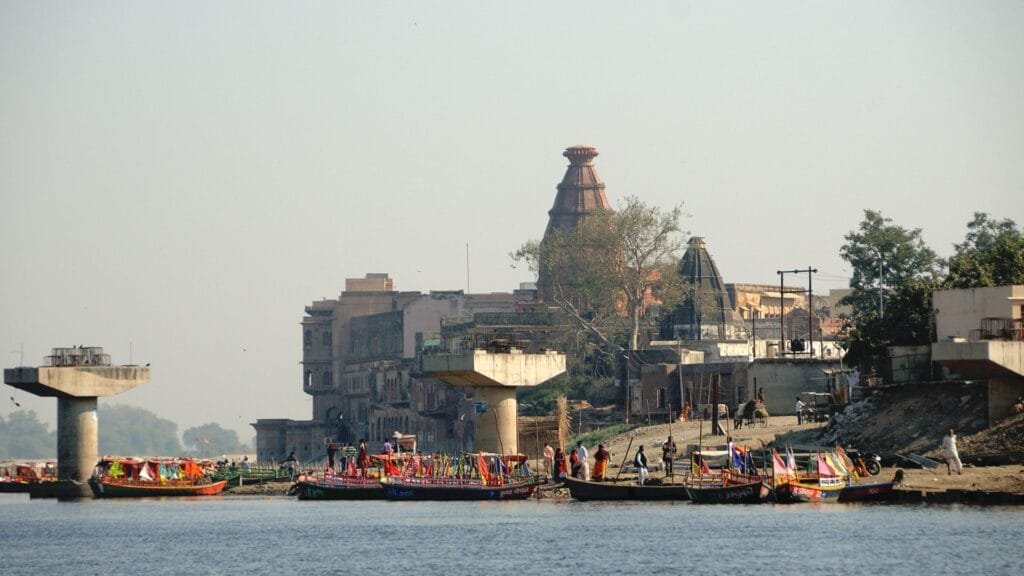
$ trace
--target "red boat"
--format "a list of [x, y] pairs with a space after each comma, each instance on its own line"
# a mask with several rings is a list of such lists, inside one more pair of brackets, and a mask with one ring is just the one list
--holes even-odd
[[177, 459], [145, 460], [129, 458], [103, 458], [98, 465], [94, 476], [88, 482], [95, 496], [99, 498], [120, 497], [206, 496], [220, 494], [227, 484], [226, 480], [214, 481], [209, 478], [208, 470], [192, 459]]
[[99, 498], [120, 497], [152, 497], [175, 496], [205, 496], [221, 494], [228, 482], [224, 480], [215, 482], [182, 480], [170, 480], [163, 482], [142, 481], [119, 479], [99, 479], [93, 478], [88, 482], [95, 496]]

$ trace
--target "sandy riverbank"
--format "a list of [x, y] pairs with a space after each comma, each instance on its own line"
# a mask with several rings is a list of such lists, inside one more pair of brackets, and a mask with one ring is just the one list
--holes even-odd
[[[962, 475], [948, 475], [944, 464], [937, 469], [904, 468], [904, 488], [926, 491], [960, 490], [986, 492], [1006, 492], [1024, 494], [1024, 465], [1014, 465], [983, 467], [965, 467]], [[766, 427], [743, 428], [728, 431], [734, 442], [753, 448], [759, 448], [784, 435], [789, 443], [813, 443], [824, 424], [811, 424], [797, 425], [795, 416], [772, 417]], [[660, 445], [669, 435], [669, 424], [660, 424], [636, 429], [627, 434], [613, 438], [604, 445], [612, 454], [609, 474], [614, 475], [625, 457], [628, 465], [639, 445], [643, 444], [652, 463], [660, 461], [661, 452]], [[709, 426], [707, 422], [684, 422], [671, 424], [671, 434], [679, 449], [679, 457], [684, 460], [688, 445], [697, 445], [700, 438], [705, 446], [726, 444], [726, 436], [708, 436]], [[888, 480], [894, 476], [896, 467], [887, 467], [876, 478]], [[597, 448], [588, 446], [591, 455]]]

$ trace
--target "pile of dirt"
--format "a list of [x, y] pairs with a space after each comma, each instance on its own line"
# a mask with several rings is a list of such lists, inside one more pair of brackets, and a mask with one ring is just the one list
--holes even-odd
[[958, 438], [958, 447], [961, 454], [968, 455], [983, 455], [1009, 453], [1024, 453], [1024, 414], [1016, 414], [1000, 421], [994, 426], [974, 435], [963, 438]]
[[833, 416], [819, 440], [820, 445], [842, 444], [883, 453], [927, 453], [938, 448], [944, 435], [953, 427], [961, 439], [961, 454], [968, 452], [968, 437], [986, 429], [988, 422], [987, 389], [985, 384], [956, 382], [933, 382], [879, 390], [863, 401], [848, 405], [844, 411]]

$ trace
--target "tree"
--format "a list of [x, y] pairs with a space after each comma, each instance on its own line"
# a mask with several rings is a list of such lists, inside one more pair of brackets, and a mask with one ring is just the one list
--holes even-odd
[[0, 415], [0, 459], [12, 458], [25, 459], [53, 458], [56, 453], [56, 436], [55, 432], [48, 431], [46, 425], [39, 421], [36, 412], [31, 410], [19, 410], [8, 415], [6, 420]]
[[1024, 234], [1010, 218], [999, 221], [993, 220], [988, 213], [975, 212], [973, 220], [967, 225], [968, 230], [963, 243], [954, 245], [955, 252], [948, 262], [949, 274], [944, 284], [949, 288], [964, 288], [987, 287], [1024, 284]]
[[853, 269], [850, 285], [852, 293], [841, 302], [853, 308], [852, 316], [847, 319], [848, 326], [846, 346], [852, 361], [861, 361], [882, 354], [887, 346], [927, 344], [931, 341], [932, 324], [931, 293], [937, 285], [942, 266], [934, 252], [923, 243], [920, 229], [908, 230], [894, 224], [879, 212], [865, 209], [865, 217], [858, 229], [847, 234], [840, 253]]
[[145, 456], [170, 456], [181, 453], [181, 446], [177, 438], [177, 425], [172, 421], [160, 418], [148, 410], [128, 405], [100, 405], [99, 410], [99, 447], [102, 454]]
[[232, 430], [227, 430], [215, 423], [210, 423], [186, 429], [182, 436], [182, 442], [186, 446], [205, 455], [217, 453], [222, 454], [237, 454], [244, 451], [244, 447], [240, 444], [237, 433]]
[[616, 341], [616, 330], [628, 334], [628, 346], [634, 350], [638, 345], [641, 323], [650, 305], [660, 298], [669, 298], [678, 288], [675, 271], [678, 254], [683, 245], [679, 223], [682, 208], [678, 206], [667, 211], [647, 205], [634, 196], [626, 197], [617, 212], [602, 211], [591, 213], [574, 229], [550, 232], [544, 240], [527, 242], [512, 257], [517, 261], [526, 261], [534, 273], [543, 270], [550, 283], [551, 299], [608, 349], [617, 350], [623, 348]]

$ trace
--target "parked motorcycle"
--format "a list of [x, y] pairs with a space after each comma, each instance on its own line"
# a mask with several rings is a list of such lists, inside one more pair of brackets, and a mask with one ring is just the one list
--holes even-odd
[[857, 467], [862, 474], [866, 472], [871, 475], [878, 475], [881, 471], [881, 455], [871, 452], [864, 452], [854, 449], [847, 449], [846, 454]]

